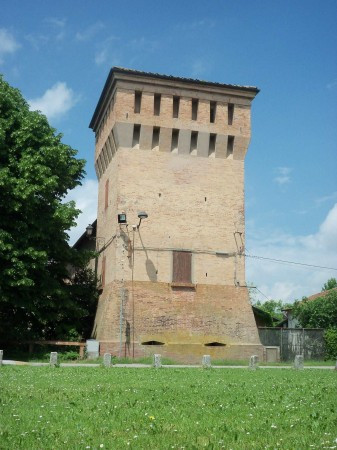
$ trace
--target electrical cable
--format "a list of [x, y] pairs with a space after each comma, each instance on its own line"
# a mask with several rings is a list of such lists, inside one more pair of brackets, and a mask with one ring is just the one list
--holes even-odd
[[277, 258], [271, 258], [248, 254], [246, 250], [246, 253], [244, 253], [244, 256], [251, 258], [257, 259], [266, 260], [278, 263], [289, 264], [299, 265], [301, 266], [318, 268], [337, 271], [337, 268], [328, 267], [324, 266], [320, 266], [316, 265], [303, 263], [285, 260], [275, 259]]

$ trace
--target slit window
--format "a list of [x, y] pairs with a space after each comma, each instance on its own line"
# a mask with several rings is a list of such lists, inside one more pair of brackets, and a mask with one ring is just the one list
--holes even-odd
[[160, 115], [161, 99], [161, 95], [159, 94], [154, 94], [154, 114], [155, 116], [159, 116]]
[[196, 154], [197, 150], [198, 138], [198, 132], [196, 131], [192, 131], [191, 134], [190, 151], [191, 154]]
[[234, 136], [228, 136], [227, 147], [227, 157], [231, 155], [233, 155], [234, 143]]
[[102, 263], [101, 276], [101, 280], [102, 288], [104, 288], [105, 284], [105, 280], [106, 264], [106, 259], [105, 254], [102, 259]]
[[140, 134], [140, 130], [141, 126], [136, 124], [134, 126], [133, 132], [133, 136], [132, 147], [135, 148], [139, 148]]
[[100, 152], [98, 159], [99, 162], [101, 166], [102, 173], [104, 173], [106, 169], [105, 163], [102, 155], [102, 152]]
[[234, 104], [230, 103], [228, 105], [228, 125], [232, 125], [233, 124], [234, 112]]
[[164, 343], [159, 341], [151, 340], [153, 341], [150, 341], [142, 342], [142, 345], [155, 345], [159, 346], [164, 345]]
[[108, 140], [109, 140], [113, 155], [116, 151], [116, 147], [113, 131], [112, 129], [111, 132], [108, 138]]
[[105, 183], [105, 195], [104, 199], [105, 211], [108, 207], [108, 202], [109, 198], [108, 200], [109, 194], [109, 179], [107, 179]]
[[142, 93], [139, 91], [135, 91], [134, 111], [136, 113], [140, 113], [141, 109], [141, 107]]
[[210, 104], [210, 123], [215, 123], [216, 115], [216, 103], [215, 101], [211, 101]]
[[106, 168], [107, 166], [108, 168], [108, 165], [110, 161], [107, 154], [106, 145], [104, 145], [102, 149], [102, 153]]
[[198, 99], [192, 99], [192, 120], [197, 120], [198, 112], [198, 103], [199, 103]]
[[205, 346], [212, 347], [221, 347], [219, 346], [223, 347], [227, 345], [226, 344], [219, 342], [212, 342], [204, 344]]
[[175, 96], [173, 98], [173, 118], [178, 118], [179, 116], [180, 98], [181, 97]]
[[210, 134], [209, 143], [209, 156], [214, 155], [215, 153], [216, 138], [216, 134]]
[[105, 146], [106, 148], [109, 161], [110, 162], [113, 156], [113, 154], [109, 138], [109, 136], [106, 141]]
[[177, 129], [173, 129], [172, 132], [171, 148], [171, 152], [172, 151], [178, 150], [179, 130]]
[[104, 172], [102, 168], [101, 162], [100, 160], [100, 156], [99, 156], [96, 161], [96, 162], [100, 176], [102, 176], [102, 175]]
[[98, 167], [97, 160], [95, 164], [96, 165], [94, 165], [97, 178], [100, 179], [100, 172]]
[[158, 147], [159, 145], [160, 132], [160, 128], [158, 127], [153, 127], [152, 144], [152, 149], [154, 149]]
[[185, 251], [173, 251], [173, 272], [172, 281], [179, 283], [192, 283], [192, 253]]

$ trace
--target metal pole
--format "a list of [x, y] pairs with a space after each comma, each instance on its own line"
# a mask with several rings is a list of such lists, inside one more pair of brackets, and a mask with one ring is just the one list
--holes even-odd
[[133, 323], [132, 330], [132, 353], [133, 359], [135, 356], [135, 311], [134, 290], [134, 271], [135, 251], [134, 243], [135, 239], [135, 229], [133, 226], [133, 233], [132, 254], [132, 281], [131, 279], [132, 285], [131, 284], [132, 290], [132, 325]]
[[121, 359], [122, 355], [122, 342], [123, 324], [123, 317], [124, 299], [124, 289], [122, 286], [120, 289], [120, 343], [119, 356]]

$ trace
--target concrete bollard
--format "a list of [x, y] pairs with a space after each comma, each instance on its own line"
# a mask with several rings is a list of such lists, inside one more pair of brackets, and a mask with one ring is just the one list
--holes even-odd
[[50, 361], [49, 363], [51, 367], [56, 367], [58, 364], [58, 353], [56, 352], [51, 352], [50, 355]]
[[105, 353], [103, 357], [103, 366], [106, 367], [111, 367], [111, 363], [112, 357], [110, 353]]
[[2, 365], [3, 361], [3, 350], [0, 350], [0, 367]]
[[202, 360], [202, 366], [204, 369], [211, 368], [211, 356], [209, 355], [203, 355]]
[[97, 359], [99, 356], [99, 341], [98, 341], [94, 339], [88, 339], [86, 342], [86, 354], [88, 359]]
[[249, 369], [254, 370], [258, 369], [259, 367], [259, 359], [257, 355], [252, 355], [250, 358], [249, 365]]
[[294, 369], [298, 370], [302, 370], [303, 368], [303, 355], [296, 355], [294, 361]]
[[161, 355], [159, 354], [154, 354], [153, 357], [153, 367], [156, 368], [161, 368], [162, 364], [161, 363]]

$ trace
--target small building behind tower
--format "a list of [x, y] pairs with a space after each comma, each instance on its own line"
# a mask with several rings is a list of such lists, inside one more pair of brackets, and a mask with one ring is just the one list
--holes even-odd
[[111, 69], [90, 124], [96, 136], [95, 167], [99, 183], [97, 226], [97, 237], [104, 238], [105, 246], [99, 256], [98, 271], [102, 292], [98, 304], [93, 335], [100, 343], [101, 353], [109, 351], [116, 355], [134, 357], [157, 353], [182, 361], [199, 361], [201, 356], [206, 353], [217, 359], [223, 358], [240, 359], [255, 354], [262, 356], [262, 350], [245, 280], [244, 161], [251, 134], [250, 121], [251, 103], [258, 92], [257, 88], [202, 81], [116, 68]]

